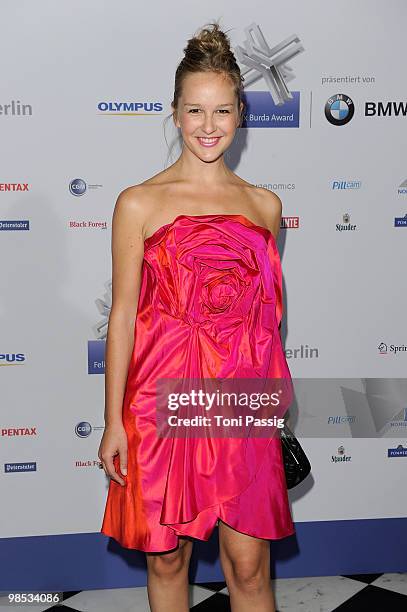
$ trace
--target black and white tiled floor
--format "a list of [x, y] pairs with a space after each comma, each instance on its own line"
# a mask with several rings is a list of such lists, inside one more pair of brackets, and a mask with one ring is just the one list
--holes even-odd
[[[365, 612], [407, 612], [407, 573], [394, 573], [344, 576], [278, 579], [272, 581], [278, 612]], [[50, 607], [34, 607], [37, 612], [48, 610], [79, 612], [150, 612], [146, 586], [135, 588], [71, 592], [64, 593], [64, 600], [61, 605]], [[190, 586], [190, 608], [192, 612], [230, 612], [228, 591], [224, 582], [194, 584]], [[27, 607], [13, 605], [14, 612], [27, 612]], [[0, 596], [0, 610], [11, 610], [3, 602], [5, 598]]]

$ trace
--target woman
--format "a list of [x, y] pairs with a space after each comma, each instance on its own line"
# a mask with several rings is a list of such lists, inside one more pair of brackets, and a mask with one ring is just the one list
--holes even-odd
[[289, 508], [280, 439], [158, 438], [156, 429], [155, 382], [162, 378], [210, 377], [220, 379], [255, 377], [290, 377], [279, 334], [282, 309], [280, 262], [276, 244], [281, 218], [281, 200], [273, 193], [244, 181], [228, 168], [223, 158], [243, 118], [242, 77], [226, 35], [215, 22], [188, 41], [184, 57], [176, 71], [174, 98], [172, 104], [174, 122], [183, 137], [183, 152], [172, 166], [142, 183], [125, 189], [119, 196], [114, 210], [112, 235], [113, 297], [106, 347], [106, 389], [105, 430], [98, 453], [110, 483], [101, 532], [116, 539], [122, 546], [147, 552], [149, 602], [153, 611], [188, 611], [188, 569], [194, 538], [208, 540], [215, 526], [219, 525], [220, 557], [233, 611], [273, 612], [275, 608], [270, 583], [269, 540], [283, 538], [295, 532]]

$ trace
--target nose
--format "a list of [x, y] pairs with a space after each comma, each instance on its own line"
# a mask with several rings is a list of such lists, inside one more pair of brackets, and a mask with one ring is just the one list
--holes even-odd
[[202, 129], [206, 134], [210, 134], [215, 131], [216, 131], [216, 123], [212, 114], [208, 113], [204, 115]]

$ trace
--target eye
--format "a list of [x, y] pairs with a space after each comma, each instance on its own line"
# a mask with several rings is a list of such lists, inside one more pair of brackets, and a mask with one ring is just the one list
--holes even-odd
[[222, 113], [230, 114], [230, 111], [227, 109], [219, 109], [219, 112]]
[[196, 114], [194, 112], [194, 111], [198, 111], [201, 109], [193, 108], [189, 110], [188, 113]]

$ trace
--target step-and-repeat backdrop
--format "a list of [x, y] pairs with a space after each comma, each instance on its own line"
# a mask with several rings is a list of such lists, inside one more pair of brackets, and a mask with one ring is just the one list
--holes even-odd
[[4, 2], [2, 8], [0, 114], [0, 285], [1, 485], [0, 537], [92, 533], [100, 530], [108, 482], [96, 456], [104, 426], [104, 348], [111, 301], [111, 218], [117, 196], [123, 188], [143, 181], [175, 162], [180, 152], [179, 136], [169, 116], [176, 68], [188, 39], [198, 28], [215, 17], [228, 31], [243, 74], [248, 112], [226, 159], [231, 168], [246, 180], [276, 192], [284, 204], [279, 246], [283, 266], [285, 311], [282, 333], [288, 364], [300, 387], [289, 417], [311, 461], [312, 475], [290, 494], [295, 522], [402, 517], [407, 506], [406, 468], [407, 464], [407, 360], [406, 309], [407, 169], [405, 153], [407, 102], [403, 73], [405, 8], [403, 1], [329, 4], [322, 0], [290, 3], [289, 8], [275, 2], [208, 2], [201, 6], [182, 0], [142, 5], [128, 1], [117, 4], [93, 0], [86, 2]]

